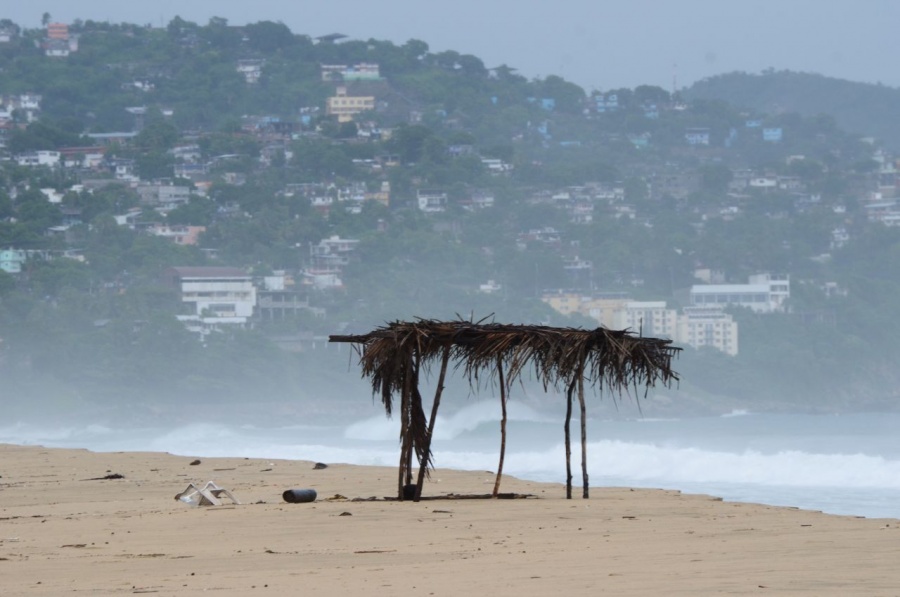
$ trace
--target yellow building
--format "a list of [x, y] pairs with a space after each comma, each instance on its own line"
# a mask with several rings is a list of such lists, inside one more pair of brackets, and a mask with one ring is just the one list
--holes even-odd
[[338, 87], [335, 96], [327, 98], [326, 114], [331, 115], [336, 115], [338, 118], [338, 122], [343, 123], [352, 121], [355, 115], [367, 111], [371, 111], [375, 109], [375, 96], [348, 96], [346, 87]]
[[612, 329], [618, 325], [618, 319], [617, 315], [630, 300], [620, 296], [606, 296], [592, 297], [572, 292], [558, 291], [560, 292], [548, 293], [542, 296], [542, 301], [549, 305], [556, 311], [566, 316], [576, 313], [595, 319], [599, 324]]
[[580, 307], [582, 300], [582, 295], [575, 293], [556, 292], [558, 293], [546, 294], [542, 297], [542, 301], [550, 305], [552, 309], [566, 316], [580, 312]]

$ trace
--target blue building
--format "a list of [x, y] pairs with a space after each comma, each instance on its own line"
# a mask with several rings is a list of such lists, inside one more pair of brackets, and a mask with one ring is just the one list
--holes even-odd
[[783, 133], [782, 128], [778, 127], [777, 128], [773, 127], [774, 128], [764, 128], [762, 132], [762, 137], [764, 141], [768, 142], [777, 143], [783, 140]]

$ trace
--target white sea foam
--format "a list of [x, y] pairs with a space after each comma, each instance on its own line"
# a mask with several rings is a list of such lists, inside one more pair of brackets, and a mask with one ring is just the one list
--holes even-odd
[[[610, 438], [588, 443], [588, 467], [592, 484], [671, 488], [716, 495], [731, 499], [814, 508], [836, 513], [900, 517], [895, 497], [900, 489], [900, 447], [894, 433], [899, 416], [865, 415], [854, 417], [771, 416], [767, 419], [749, 415], [739, 417], [651, 422], [592, 422], [592, 430]], [[0, 443], [86, 448], [101, 451], [138, 450], [211, 457], [222, 456], [307, 460], [368, 465], [397, 466], [399, 424], [380, 415], [345, 427], [294, 426], [274, 429], [201, 423], [170, 429], [113, 429], [97, 425], [43, 429], [21, 423], [0, 428]], [[477, 402], [438, 420], [433, 450], [437, 468], [496, 471], [499, 448], [497, 404]], [[520, 404], [511, 406], [509, 436], [504, 473], [528, 479], [561, 482], [565, 479], [565, 453], [561, 440], [561, 421], [547, 419]], [[573, 472], [580, 481], [580, 448], [575, 445], [572, 460]], [[572, 441], [579, 442], [577, 430]]]

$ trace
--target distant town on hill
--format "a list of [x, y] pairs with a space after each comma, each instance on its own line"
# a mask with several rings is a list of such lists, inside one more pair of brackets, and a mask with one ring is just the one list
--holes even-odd
[[478, 57], [451, 51], [431, 52], [427, 43], [350, 39], [338, 33], [314, 38], [267, 21], [236, 27], [217, 17], [202, 25], [176, 18], [162, 28], [91, 21], [56, 23], [47, 15], [43, 28], [27, 29], [0, 19], [0, 373], [6, 395], [19, 398], [9, 412], [104, 412], [119, 416], [166, 417], [174, 405], [272, 403], [292, 412], [328, 412], [366, 401], [348, 379], [347, 356], [326, 343], [330, 333], [364, 331], [395, 319], [493, 317], [496, 321], [621, 329], [670, 339], [686, 349], [675, 366], [683, 378], [678, 390], [651, 395], [652, 407], [676, 414], [726, 412], [733, 409], [821, 411], [895, 408], [898, 377], [894, 363], [900, 337], [900, 185], [895, 90], [794, 73], [723, 74], [682, 90], [655, 86], [588, 91], [555, 75], [528, 80], [511, 66], [484, 64]]

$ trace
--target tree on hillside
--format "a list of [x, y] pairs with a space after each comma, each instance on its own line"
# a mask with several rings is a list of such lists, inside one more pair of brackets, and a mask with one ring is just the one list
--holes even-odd
[[579, 114], [584, 106], [585, 94], [583, 89], [576, 84], [566, 81], [562, 78], [556, 75], [552, 75], [547, 77], [542, 81], [537, 82], [538, 91], [541, 95], [541, 97], [552, 98], [555, 102], [556, 109], [562, 112], [573, 114]]
[[387, 143], [388, 149], [400, 156], [403, 162], [412, 163], [420, 161], [422, 158], [426, 148], [428, 140], [434, 137], [434, 133], [428, 128], [422, 125], [411, 125], [403, 124], [396, 128], [396, 129]]
[[282, 49], [289, 47], [295, 43], [295, 38], [292, 32], [283, 22], [261, 21], [260, 22], [249, 24], [244, 27], [244, 32], [247, 37], [249, 47], [266, 54], [270, 54]]

